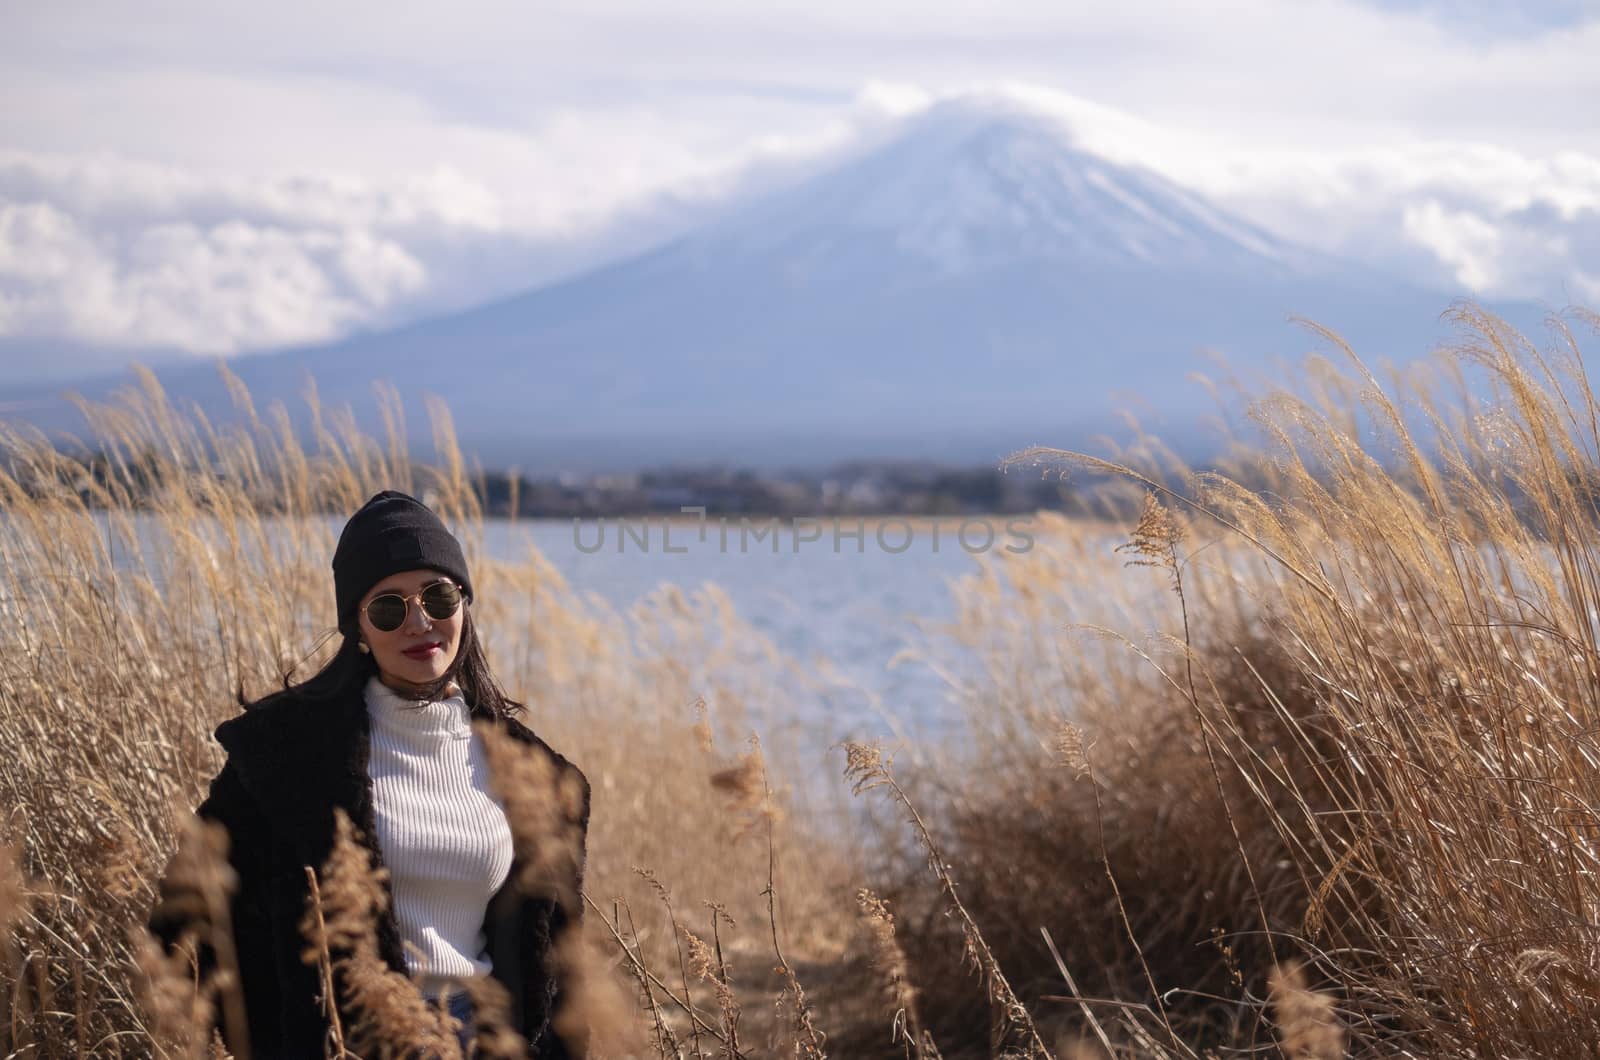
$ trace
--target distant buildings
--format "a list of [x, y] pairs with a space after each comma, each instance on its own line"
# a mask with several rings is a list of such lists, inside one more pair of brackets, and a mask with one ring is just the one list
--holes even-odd
[[860, 461], [823, 468], [760, 473], [744, 469], [689, 467], [586, 476], [571, 473], [535, 478], [488, 472], [480, 479], [487, 514], [533, 517], [585, 517], [680, 513], [684, 509], [704, 509], [707, 514], [787, 515], [868, 514], [923, 515], [1024, 512], [1042, 509], [1073, 510], [1081, 507], [1072, 490], [1061, 480], [1032, 471], [1005, 472], [993, 467], [954, 467], [929, 463]]

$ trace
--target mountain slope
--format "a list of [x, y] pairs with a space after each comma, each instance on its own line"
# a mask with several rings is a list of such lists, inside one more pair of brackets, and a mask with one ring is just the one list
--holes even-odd
[[[538, 465], [637, 465], [667, 458], [792, 463], [879, 453], [984, 460], [1029, 441], [1072, 444], [1113, 425], [1113, 408], [1132, 403], [1171, 417], [1178, 432], [1208, 409], [1204, 393], [1185, 378], [1215, 348], [1247, 375], [1273, 356], [1297, 357], [1315, 343], [1285, 321], [1297, 313], [1333, 326], [1372, 356], [1418, 356], [1442, 335], [1436, 319], [1449, 297], [1421, 291], [1288, 244], [1155, 175], [1116, 166], [1080, 149], [1051, 120], [1001, 102], [939, 106], [841, 164], [652, 253], [480, 309], [324, 347], [240, 358], [233, 365], [261, 402], [280, 398], [296, 406], [306, 370], [314, 371], [324, 401], [372, 409], [371, 380], [392, 379], [409, 399], [430, 391], [450, 402], [460, 437], [490, 462]], [[216, 411], [225, 401], [211, 369], [162, 372], [169, 388]]]

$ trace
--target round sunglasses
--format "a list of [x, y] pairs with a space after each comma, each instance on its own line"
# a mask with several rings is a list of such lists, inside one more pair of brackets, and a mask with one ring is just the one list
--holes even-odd
[[464, 598], [461, 588], [449, 580], [438, 580], [423, 586], [418, 593], [408, 596], [395, 592], [382, 593], [369, 601], [364, 610], [370, 624], [379, 632], [393, 632], [403, 625], [408, 615], [410, 600], [417, 599], [425, 615], [436, 621], [448, 620], [459, 610]]

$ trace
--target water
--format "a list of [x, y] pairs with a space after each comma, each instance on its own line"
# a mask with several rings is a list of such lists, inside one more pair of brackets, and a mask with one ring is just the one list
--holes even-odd
[[741, 618], [802, 664], [832, 668], [845, 687], [829, 697], [829, 727], [839, 736], [943, 726], [952, 709], [949, 685], [929, 668], [912, 660], [890, 666], [898, 653], [919, 643], [925, 630], [954, 618], [950, 581], [979, 571], [979, 555], [1024, 545], [1019, 537], [1008, 534], [1004, 520], [972, 520], [964, 543], [954, 535], [960, 524], [944, 523], [935, 536], [933, 523], [866, 523], [859, 541], [852, 534], [861, 523], [852, 518], [826, 519], [816, 526], [754, 519], [746, 530], [735, 517], [722, 524], [714, 517], [706, 523], [703, 541], [697, 523], [654, 519], [491, 522], [485, 527], [485, 549], [492, 555], [513, 560], [525, 554], [530, 540], [572, 585], [621, 608], [667, 582], [688, 590], [712, 582], [728, 595]]

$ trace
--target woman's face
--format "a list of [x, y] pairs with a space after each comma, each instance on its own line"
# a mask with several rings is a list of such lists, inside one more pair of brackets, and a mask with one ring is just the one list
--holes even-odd
[[[425, 585], [435, 581], [452, 580], [434, 569], [418, 569], [391, 575], [379, 581], [362, 598], [358, 608], [360, 635], [369, 648], [382, 680], [391, 687], [403, 691], [415, 691], [441, 678], [453, 663], [460, 646], [465, 602], [447, 619], [436, 619], [427, 614], [415, 597]], [[366, 613], [366, 606], [374, 597], [391, 592], [408, 597], [406, 619], [398, 629], [387, 632], [374, 628]]]

